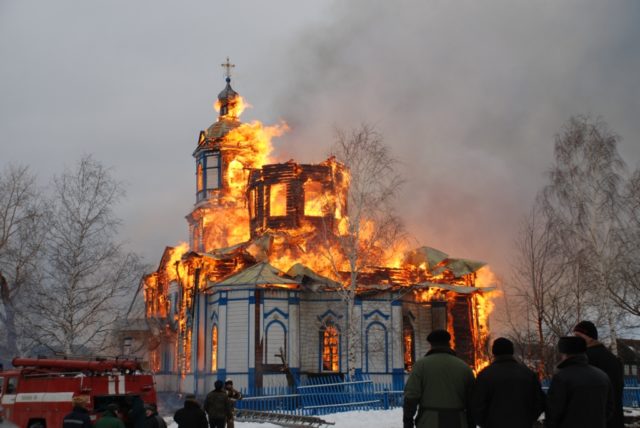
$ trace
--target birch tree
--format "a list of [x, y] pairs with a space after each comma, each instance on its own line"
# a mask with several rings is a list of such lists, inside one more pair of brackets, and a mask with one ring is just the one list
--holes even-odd
[[98, 352], [104, 347], [117, 319], [122, 315], [127, 306], [123, 301], [124, 296], [133, 294], [141, 273], [140, 264], [136, 255], [124, 251], [122, 242], [115, 241], [120, 223], [114, 212], [114, 208], [124, 195], [122, 184], [114, 179], [109, 170], [90, 157], [83, 157], [74, 169], [68, 170], [54, 178], [51, 194], [53, 200], [46, 246], [45, 269], [41, 284], [34, 292], [29, 306], [32, 337], [38, 344], [53, 351], [68, 354], [80, 354], [86, 352]]
[[607, 326], [611, 341], [615, 347], [616, 329], [620, 316], [611, 292], [619, 287], [620, 272], [623, 267], [619, 263], [624, 254], [624, 247], [620, 245], [623, 231], [623, 222], [621, 216], [625, 209], [622, 190], [626, 177], [625, 165], [617, 150], [619, 137], [609, 130], [603, 121], [581, 116], [571, 118], [556, 138], [555, 147], [555, 162], [550, 173], [550, 184], [543, 190], [546, 212], [554, 229], [554, 234], [561, 242], [566, 263], [566, 273], [571, 275], [565, 286], [574, 290], [575, 304], [570, 308], [576, 315], [577, 319], [588, 318]]
[[[332, 148], [332, 154], [348, 168], [350, 176], [347, 203], [348, 214], [345, 232], [339, 235], [338, 242], [342, 254], [348, 266], [348, 282], [339, 292], [346, 305], [346, 343], [349, 375], [353, 376], [362, 345], [360, 327], [356, 321], [355, 302], [359, 275], [369, 266], [376, 266], [382, 261], [383, 250], [397, 244], [404, 235], [402, 225], [396, 213], [394, 202], [397, 194], [403, 183], [403, 179], [397, 171], [398, 162], [390, 153], [388, 147], [384, 145], [382, 136], [370, 125], [363, 125], [358, 128], [347, 131], [337, 129], [335, 142]], [[334, 269], [338, 275], [341, 268], [334, 264]]]
[[40, 259], [42, 255], [43, 244], [46, 233], [43, 226], [46, 213], [46, 204], [33, 176], [25, 166], [7, 166], [0, 174], [0, 322], [2, 333], [0, 340], [0, 359], [9, 360], [20, 353], [21, 349], [19, 345], [21, 307], [30, 287], [37, 283], [40, 272]]

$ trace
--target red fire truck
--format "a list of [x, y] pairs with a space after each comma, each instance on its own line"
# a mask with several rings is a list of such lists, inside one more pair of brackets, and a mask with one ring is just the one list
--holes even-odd
[[86, 395], [90, 397], [90, 407], [91, 417], [94, 422], [110, 403], [117, 403], [125, 416], [129, 409], [148, 403], [156, 404], [156, 394], [154, 380], [152, 374], [144, 372], [139, 361], [128, 359], [109, 359], [83, 360], [14, 358], [12, 362], [15, 369], [0, 372], [0, 403], [5, 411], [5, 418], [23, 428], [57, 428], [62, 426], [62, 419], [72, 410], [71, 399], [77, 395]]

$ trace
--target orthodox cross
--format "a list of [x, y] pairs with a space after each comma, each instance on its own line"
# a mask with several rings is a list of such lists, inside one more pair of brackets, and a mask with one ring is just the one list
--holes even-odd
[[231, 75], [231, 68], [235, 68], [235, 64], [231, 64], [229, 60], [229, 57], [227, 57], [226, 61], [227, 62], [220, 65], [227, 70], [225, 72], [225, 77], [228, 79], [230, 79]]

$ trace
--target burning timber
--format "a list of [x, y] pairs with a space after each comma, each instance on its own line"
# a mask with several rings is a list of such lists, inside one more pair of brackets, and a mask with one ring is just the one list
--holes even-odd
[[[452, 257], [441, 251], [426, 246], [405, 252], [400, 262], [392, 261], [381, 248], [378, 262], [358, 272], [354, 314], [349, 327], [343, 290], [351, 277], [345, 257], [338, 244], [348, 221], [349, 170], [334, 157], [317, 164], [302, 164], [292, 160], [279, 164], [270, 160], [271, 138], [284, 132], [286, 125], [270, 127], [257, 122], [243, 123], [238, 119], [245, 102], [231, 87], [228, 75], [226, 88], [217, 96], [218, 120], [205, 131], [201, 131], [194, 154], [196, 166], [196, 202], [188, 217], [190, 242], [165, 249], [157, 270], [143, 277], [145, 316], [152, 330], [139, 332], [138, 340], [148, 340], [151, 368], [158, 374], [159, 390], [203, 393], [213, 388], [214, 380], [232, 377], [235, 385], [248, 388], [287, 385], [308, 377], [353, 373], [369, 375], [375, 381], [392, 383], [400, 389], [413, 363], [429, 349], [425, 338], [434, 328], [445, 328], [451, 333], [458, 354], [477, 369], [487, 363], [488, 317], [492, 307], [487, 286], [491, 275], [484, 263]], [[355, 347], [355, 363], [347, 358], [347, 330], [356, 332], [350, 343]]]

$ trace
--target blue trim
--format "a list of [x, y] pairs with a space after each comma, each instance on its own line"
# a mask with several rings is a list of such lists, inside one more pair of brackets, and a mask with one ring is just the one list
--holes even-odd
[[[323, 325], [318, 332], [319, 333], [318, 354], [318, 373], [340, 373], [342, 370], [342, 344], [343, 336], [339, 325], [332, 320], [328, 319]], [[323, 364], [322, 356], [324, 337], [324, 332], [329, 325], [335, 327], [338, 333], [338, 348], [337, 352], [338, 356], [338, 372], [330, 371], [325, 371], [322, 366]]]
[[225, 381], [227, 377], [227, 373], [226, 369], [219, 369], [216, 374], [217, 380]]
[[356, 298], [354, 301], [354, 306], [362, 306], [362, 300], [360, 298]]
[[317, 316], [318, 321], [322, 321], [324, 319], [328, 318], [330, 314], [333, 318], [338, 319], [342, 319], [343, 317], [343, 315], [339, 315], [334, 312], [333, 310], [329, 309], [322, 314]]
[[223, 306], [227, 305], [228, 299], [228, 293], [224, 291], [221, 291], [219, 297], [219, 305]]
[[295, 305], [299, 305], [300, 303], [300, 298], [298, 294], [299, 293], [290, 293], [288, 299], [287, 299], [289, 304]]
[[404, 369], [398, 368], [394, 368], [392, 371], [392, 378], [393, 390], [398, 391], [400, 391], [404, 389], [404, 380], [405, 374]]
[[300, 368], [294, 368], [290, 367], [290, 370], [294, 378], [294, 381], [295, 385], [299, 385], [300, 381]]
[[249, 394], [253, 395], [254, 394], [256, 389], [255, 385], [256, 379], [256, 375], [255, 368], [249, 368], [248, 371], [248, 384]]
[[379, 326], [383, 328], [384, 334], [384, 356], [385, 372], [389, 372], [388, 349], [388, 332], [386, 326], [378, 321], [374, 321], [368, 325], [365, 331], [365, 364], [366, 372], [369, 372], [369, 341], [370, 331], [373, 326]]
[[286, 319], [290, 318], [289, 317], [289, 314], [284, 312], [284, 311], [277, 307], [274, 307], [273, 309], [263, 314], [263, 319], [267, 319], [271, 314], [275, 312], [279, 313]]
[[374, 315], [377, 314], [384, 318], [386, 320], [388, 320], [390, 316], [391, 315], [386, 315], [378, 309], [376, 309], [364, 315], [364, 319], [367, 320]]
[[249, 293], [249, 297], [248, 298], [249, 304], [254, 304], [256, 303], [255, 292], [255, 291]]
[[211, 316], [210, 319], [215, 322], [219, 321], [218, 320], [218, 316], [217, 311], [213, 311]]
[[354, 375], [356, 379], [360, 378], [361, 380], [362, 376], [362, 369], [360, 368], [356, 368], [354, 371]]
[[392, 299], [391, 305], [394, 306], [402, 306], [402, 301], [397, 299], [393, 300]]
[[284, 335], [284, 347], [286, 351], [288, 351], [287, 340], [288, 334], [288, 330], [284, 323], [278, 320], [271, 320], [264, 328], [264, 352], [265, 360], [268, 361], [268, 358], [266, 354], [268, 350], [268, 346], [269, 330], [272, 324], [278, 324], [282, 327]]

